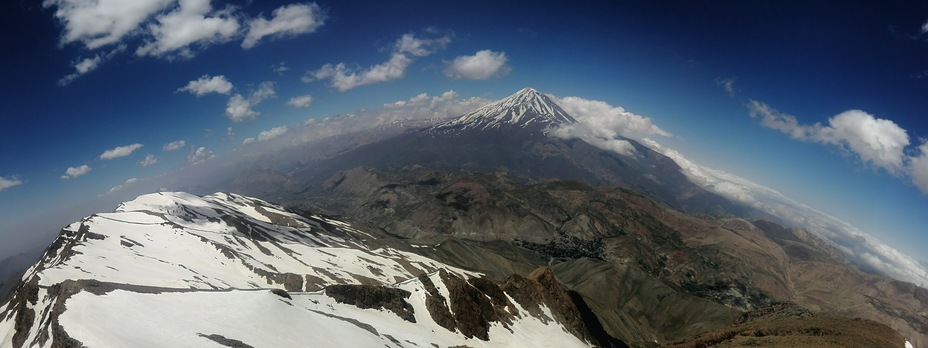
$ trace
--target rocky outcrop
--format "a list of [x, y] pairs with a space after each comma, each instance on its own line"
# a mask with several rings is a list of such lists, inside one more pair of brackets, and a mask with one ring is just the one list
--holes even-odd
[[415, 323], [414, 309], [409, 303], [405, 301], [411, 294], [407, 291], [399, 289], [382, 286], [364, 285], [332, 285], [325, 288], [325, 294], [331, 297], [339, 303], [344, 303], [353, 305], [363, 309], [372, 308], [389, 310], [404, 320]]

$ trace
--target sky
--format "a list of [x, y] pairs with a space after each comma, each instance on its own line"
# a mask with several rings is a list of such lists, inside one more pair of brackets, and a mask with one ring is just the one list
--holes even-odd
[[[324, 137], [318, 125], [348, 124], [352, 120], [389, 120], [405, 117], [453, 117], [528, 86], [554, 96], [589, 127], [564, 133], [590, 137], [619, 150], [624, 136], [671, 152], [694, 179], [731, 198], [752, 201], [741, 188], [771, 188], [769, 196], [784, 197], [871, 236], [885, 255], [904, 255], [914, 260], [928, 260], [928, 114], [928, 2], [719, 1], [708, 3], [674, 1], [586, 2], [390, 1], [234, 1], [180, 0], [13, 0], [0, 3], [3, 52], [0, 56], [0, 121], [0, 258], [32, 245], [45, 245], [62, 226], [94, 212], [112, 210], [118, 202], [168, 186], [164, 177], [176, 177], [277, 140]], [[730, 185], [743, 177], [750, 184]]]

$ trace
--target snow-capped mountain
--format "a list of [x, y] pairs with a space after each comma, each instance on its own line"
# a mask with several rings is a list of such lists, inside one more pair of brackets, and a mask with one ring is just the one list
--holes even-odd
[[15, 294], [0, 310], [0, 347], [63, 347], [230, 346], [251, 347], [356, 346], [422, 347], [427, 346], [590, 346], [594, 340], [583, 325], [575, 325], [579, 316], [576, 307], [563, 307], [570, 298], [548, 271], [540, 270], [528, 278], [514, 276], [502, 283], [413, 253], [376, 245], [377, 236], [330, 216], [294, 212], [264, 201], [235, 194], [219, 193], [203, 197], [177, 192], [162, 192], [142, 196], [119, 205], [114, 212], [93, 215], [65, 227], [40, 260], [28, 270]]
[[557, 125], [575, 123], [575, 119], [557, 105], [552, 99], [532, 88], [526, 87], [508, 97], [480, 108], [472, 112], [450, 121], [436, 126], [435, 130], [483, 130], [511, 126], [524, 128], [529, 127], [543, 128]]
[[[551, 98], [532, 88], [523, 88], [514, 94], [459, 117], [437, 125], [408, 131], [395, 137], [357, 147], [316, 163], [292, 174], [293, 181], [310, 190], [341, 172], [360, 167], [386, 169], [396, 169], [420, 165], [433, 170], [450, 171], [503, 172], [522, 181], [535, 182], [555, 178], [567, 180], [580, 179], [599, 185], [617, 186], [643, 193], [649, 197], [681, 211], [720, 214], [751, 215], [748, 208], [732, 203], [718, 195], [710, 193], [690, 182], [674, 161], [630, 139], [626, 140], [634, 147], [634, 155], [623, 155], [597, 147], [581, 139], [566, 139], [550, 136], [550, 131], [560, 126], [578, 122]], [[239, 186], [234, 189], [256, 194], [266, 193]], [[270, 193], [275, 197], [286, 198], [286, 191]]]

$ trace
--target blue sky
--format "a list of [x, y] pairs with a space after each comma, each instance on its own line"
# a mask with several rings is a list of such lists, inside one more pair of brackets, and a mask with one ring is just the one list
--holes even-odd
[[[48, 243], [42, 237], [93, 211], [111, 210], [117, 201], [153, 188], [140, 184], [192, 165], [198, 150], [221, 157], [246, 146], [243, 142], [275, 127], [297, 128], [308, 119], [384, 110], [384, 105], [426, 93], [431, 99], [453, 89], [460, 98], [499, 99], [527, 85], [559, 97], [579, 96], [644, 116], [673, 136], [654, 139], [697, 163], [752, 180], [856, 226], [902, 252], [923, 260], [928, 259], [928, 199], [916, 183], [928, 177], [919, 147], [928, 133], [928, 3], [726, 2], [632, 2], [623, 4], [510, 2], [335, 2], [159, 0], [113, 1], [90, 6], [67, 0], [46, 0], [43, 5], [19, 0], [1, 3], [4, 54], [0, 55], [3, 106], [0, 133], [0, 257], [27, 243]], [[125, 156], [102, 160], [105, 151], [121, 148]], [[166, 152], [166, 144], [183, 140], [181, 148]], [[214, 82], [183, 89], [200, 78]], [[227, 112], [234, 99], [246, 107]], [[290, 99], [310, 95], [296, 108]], [[850, 110], [862, 110], [861, 114], [837, 117]], [[142, 165], [149, 154], [155, 161]]]

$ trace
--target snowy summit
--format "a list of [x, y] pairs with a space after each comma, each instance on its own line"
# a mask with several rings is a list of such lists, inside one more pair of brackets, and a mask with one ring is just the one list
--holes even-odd
[[436, 128], [442, 129], [481, 130], [511, 126], [525, 128], [532, 126], [544, 128], [550, 126], [575, 123], [575, 119], [566, 112], [549, 97], [530, 87], [526, 87], [508, 97], [480, 108]]

